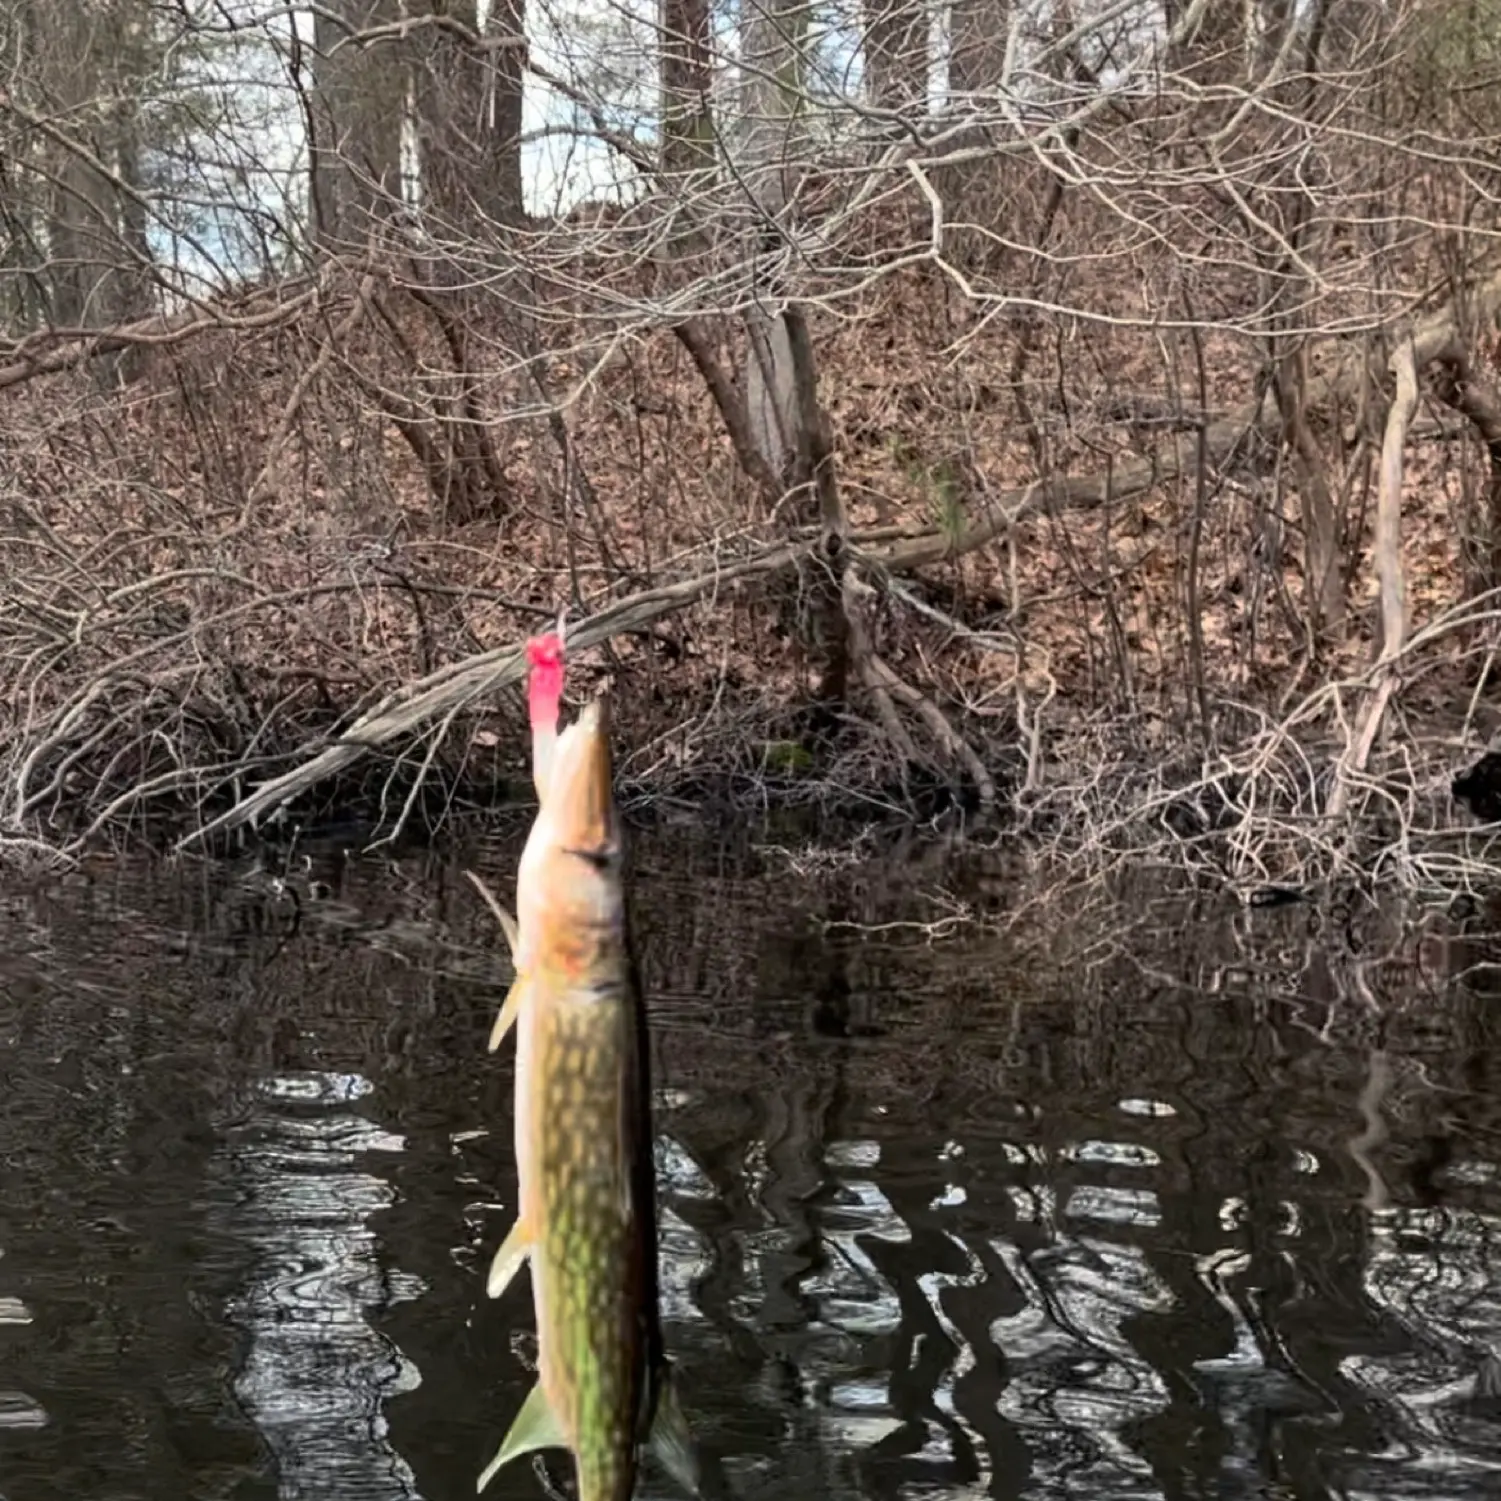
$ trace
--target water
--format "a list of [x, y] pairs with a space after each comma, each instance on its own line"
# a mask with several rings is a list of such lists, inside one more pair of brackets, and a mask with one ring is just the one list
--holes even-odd
[[[665, 1326], [715, 1496], [811, 1501], [889, 1498], [1481, 1497], [1501, 1493], [1501, 1093], [1492, 945], [1437, 912], [1241, 912], [1226, 900], [1173, 898], [1143, 878], [1127, 903], [1032, 900], [1027, 871], [996, 859], [956, 873], [922, 849], [865, 865], [657, 831], [638, 840], [637, 918], [656, 1046]], [[511, 888], [515, 840], [397, 859], [314, 851], [295, 907], [250, 860], [234, 865], [102, 861], [45, 883], [0, 885], [0, 1494], [8, 1501], [169, 1497], [357, 1501], [467, 1497], [530, 1383], [530, 1303], [524, 1278], [492, 1304], [482, 1274], [515, 1208], [509, 1047], [490, 1059], [483, 1046], [504, 981], [488, 918], [460, 873], [465, 860]], [[539, 1498], [538, 1479], [521, 1463], [486, 1494]]]

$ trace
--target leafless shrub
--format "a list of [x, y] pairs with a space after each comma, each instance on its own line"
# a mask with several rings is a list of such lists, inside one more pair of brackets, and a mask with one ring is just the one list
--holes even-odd
[[[1440, 770], [1485, 737], [1472, 711], [1495, 638], [1494, 360], [1501, 293], [1493, 42], [1485, 15], [1460, 6], [1146, 4], [1020, 10], [967, 0], [937, 15], [903, 0], [853, 13], [764, 2], [728, 18], [693, 0], [653, 9], [335, 1], [299, 17], [272, 7], [108, 0], [48, 29], [30, 0], [0, 0], [9, 71], [0, 87], [0, 529], [4, 827], [14, 838], [67, 844], [166, 801], [246, 819], [378, 748], [389, 816], [412, 817], [424, 778], [493, 786], [519, 751], [503, 690], [516, 640], [561, 604], [597, 629], [589, 672], [616, 685], [639, 784], [699, 788], [710, 773], [787, 798], [917, 808], [923, 775], [960, 785], [982, 813], [1021, 790], [1025, 825], [1099, 867], [1158, 847], [1237, 884], [1372, 875], [1411, 885], [1448, 878]], [[1162, 824], [1213, 786], [1230, 808], [1204, 843]]]

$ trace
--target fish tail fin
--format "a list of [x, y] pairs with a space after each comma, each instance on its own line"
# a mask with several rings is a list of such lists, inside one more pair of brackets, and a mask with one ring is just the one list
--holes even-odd
[[529, 1253], [531, 1238], [529, 1229], [519, 1217], [494, 1256], [487, 1279], [487, 1295], [493, 1299], [499, 1297], [517, 1272]]
[[694, 1440], [678, 1400], [671, 1367], [663, 1366], [648, 1444], [649, 1449], [678, 1486], [690, 1496], [696, 1498], [701, 1495], [701, 1474]]
[[481, 1493], [498, 1471], [513, 1459], [526, 1453], [545, 1448], [569, 1447], [539, 1382], [530, 1391], [495, 1456], [479, 1477], [476, 1484], [476, 1494]]

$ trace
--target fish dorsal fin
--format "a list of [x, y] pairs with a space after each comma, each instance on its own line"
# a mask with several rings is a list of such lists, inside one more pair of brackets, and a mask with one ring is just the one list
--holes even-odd
[[561, 1429], [539, 1383], [532, 1388], [495, 1456], [480, 1476], [476, 1485], [476, 1493], [482, 1492], [497, 1472], [513, 1459], [530, 1452], [546, 1448], [568, 1447]]
[[531, 1237], [522, 1219], [518, 1219], [494, 1256], [487, 1280], [487, 1295], [493, 1299], [500, 1296], [526, 1259], [530, 1249]]
[[664, 1368], [657, 1398], [648, 1448], [679, 1487], [696, 1499], [701, 1493], [699, 1466], [692, 1436], [677, 1398], [670, 1368]]

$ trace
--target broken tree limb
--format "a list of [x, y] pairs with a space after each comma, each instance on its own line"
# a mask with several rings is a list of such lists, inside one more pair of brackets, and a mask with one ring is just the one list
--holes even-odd
[[[988, 813], [995, 807], [996, 795], [994, 783], [980, 757], [933, 700], [899, 676], [872, 647], [864, 622], [864, 601], [874, 597], [876, 591], [848, 569], [843, 580], [846, 619], [850, 624], [852, 653], [860, 675], [894, 744], [909, 763], [918, 760], [916, 747], [896, 711], [894, 702], [900, 702], [920, 718], [941, 750], [950, 760], [963, 766], [974, 786], [981, 810]], [[962, 633], [967, 629], [957, 622], [948, 621]]]
[[[407, 737], [431, 721], [461, 711], [485, 695], [521, 680], [527, 670], [523, 647], [506, 646], [449, 665], [390, 694], [337, 738], [302, 764], [254, 789], [250, 794], [179, 842], [178, 849], [186, 848], [217, 831], [231, 829], [264, 816], [372, 751]], [[726, 583], [787, 568], [809, 551], [806, 546], [783, 545], [764, 550], [738, 562], [623, 598], [568, 629], [570, 649], [585, 649], [689, 605]]]
[[316, 305], [320, 293], [318, 285], [303, 278], [280, 284], [274, 296], [253, 299], [247, 311], [237, 313], [196, 302], [184, 309], [132, 322], [95, 329], [79, 328], [41, 330], [14, 341], [0, 341], [0, 391], [38, 376], [59, 372], [97, 357], [136, 347], [160, 347], [181, 344], [200, 334], [219, 331], [259, 331], [290, 322]]
[[867, 664], [871, 683], [883, 689], [890, 697], [903, 703], [921, 718], [940, 747], [951, 759], [962, 764], [974, 784], [982, 811], [989, 812], [994, 808], [996, 797], [994, 782], [974, 749], [953, 727], [941, 710], [931, 699], [900, 677], [878, 654], [872, 653]]
[[1390, 364], [1397, 383], [1383, 438], [1378, 485], [1378, 502], [1375, 532], [1375, 559], [1379, 582], [1383, 631], [1380, 661], [1390, 662], [1401, 652], [1406, 637], [1406, 595], [1401, 552], [1401, 510], [1405, 447], [1408, 427], [1416, 409], [1418, 397], [1416, 367], [1412, 345], [1404, 342], [1396, 349]]

